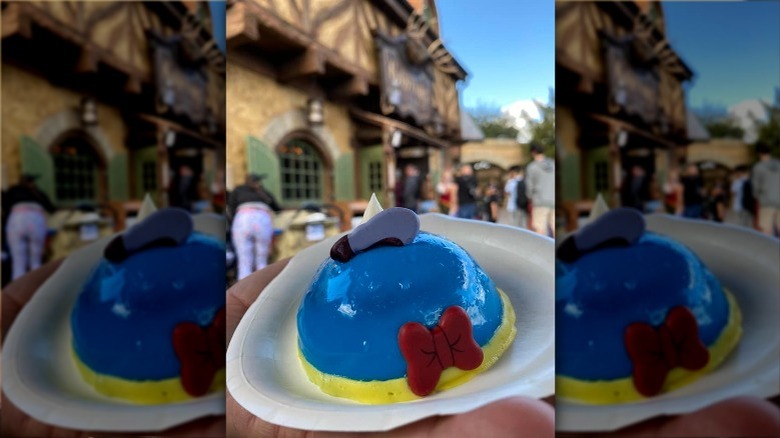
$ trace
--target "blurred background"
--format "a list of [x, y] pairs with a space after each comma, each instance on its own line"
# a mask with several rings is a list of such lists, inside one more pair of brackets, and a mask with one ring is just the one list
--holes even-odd
[[[237, 0], [227, 2], [227, 157], [226, 180], [233, 246], [238, 279], [269, 262], [283, 258], [358, 224], [373, 193], [384, 207], [405, 206], [421, 213], [434, 212], [525, 227], [530, 226], [529, 216], [516, 214], [516, 171], [530, 161], [529, 144], [537, 141], [551, 159], [554, 146], [553, 71], [553, 2], [541, 5], [504, 1], [491, 2], [490, 9], [483, 5], [423, 0], [276, 2], [268, 0]], [[555, 191], [552, 179], [547, 188]]]
[[762, 207], [772, 208], [776, 217], [780, 204], [753, 194], [762, 191], [780, 199], [777, 176], [767, 187], [752, 187], [754, 169], [759, 157], [757, 151], [765, 147], [776, 160], [780, 147], [780, 20], [779, 2], [569, 2], [556, 2], [556, 159], [558, 163], [558, 227], [563, 231], [573, 231], [584, 221], [598, 193], [612, 206], [631, 206], [646, 212], [663, 212], [701, 219], [731, 223], [776, 234], [771, 225], [760, 228], [757, 214]]
[[145, 195], [149, 194], [157, 206], [179, 206], [194, 212], [224, 212], [225, 122], [224, 2], [181, 1], [149, 2], [59, 2], [2, 2], [2, 157], [3, 283], [48, 260], [63, 257], [84, 244], [131, 225]]

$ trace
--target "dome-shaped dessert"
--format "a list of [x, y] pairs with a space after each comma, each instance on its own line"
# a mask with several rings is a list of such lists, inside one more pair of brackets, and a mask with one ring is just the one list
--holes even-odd
[[[717, 279], [691, 250], [668, 237], [644, 231], [643, 216], [634, 210], [618, 209], [606, 214], [561, 245], [556, 266], [556, 357], [557, 391], [559, 395], [596, 403], [612, 403], [641, 399], [681, 385], [718, 365], [733, 348], [740, 336], [739, 308], [731, 295], [723, 289]], [[641, 225], [641, 229], [633, 225], [628, 238], [621, 239], [626, 221]]]
[[225, 300], [224, 293], [224, 244], [215, 237], [192, 231], [191, 217], [182, 210], [174, 212], [177, 231], [166, 230], [169, 211], [165, 209], [157, 212], [110, 244], [103, 258], [84, 285], [71, 314], [74, 356], [83, 377], [101, 393], [141, 403], [161, 403], [188, 399], [224, 385]]
[[[436, 389], [442, 389], [462, 383], [494, 363], [515, 337], [514, 312], [509, 301], [468, 253], [456, 244], [442, 237], [416, 230], [407, 242], [399, 246], [379, 246], [357, 253], [345, 261], [327, 259], [316, 274], [300, 305], [297, 317], [300, 355], [308, 376], [327, 393], [368, 403], [381, 403], [410, 400]], [[432, 361], [441, 377], [418, 384], [406, 381], [409, 376], [414, 380]], [[355, 230], [353, 244], [360, 239], [358, 230], [373, 227], [372, 221], [391, 211], [407, 209], [388, 209]], [[423, 362], [416, 372], [416, 345]], [[409, 339], [428, 336], [417, 344]], [[382, 233], [376, 240], [389, 237]]]

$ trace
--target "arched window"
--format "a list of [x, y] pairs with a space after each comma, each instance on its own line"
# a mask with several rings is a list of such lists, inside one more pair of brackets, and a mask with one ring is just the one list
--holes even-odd
[[101, 182], [101, 170], [102, 162], [93, 147], [83, 134], [76, 132], [66, 135], [52, 147], [51, 153], [54, 164], [55, 176], [55, 188], [56, 198], [59, 203], [71, 204], [81, 202], [94, 202], [103, 196], [105, 190]]
[[326, 183], [325, 172], [325, 164], [317, 148], [311, 143], [303, 138], [295, 137], [284, 142], [278, 149], [280, 165], [281, 187], [282, 202], [288, 204], [296, 204], [306, 201], [322, 202], [325, 197], [325, 187]]

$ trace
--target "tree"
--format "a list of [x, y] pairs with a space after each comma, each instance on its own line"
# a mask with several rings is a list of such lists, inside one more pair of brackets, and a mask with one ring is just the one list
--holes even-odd
[[745, 136], [745, 132], [743, 128], [739, 126], [733, 118], [729, 117], [726, 118], [702, 122], [709, 133], [711, 138], [728, 138], [741, 139]]
[[780, 157], [780, 102], [777, 102], [774, 107], [767, 105], [769, 116], [765, 122], [757, 122], [758, 126], [758, 138], [755, 145], [762, 144], [768, 146], [775, 157]]
[[527, 113], [523, 113], [523, 117], [526, 121], [525, 129], [529, 135], [531, 142], [540, 144], [544, 149], [545, 155], [551, 157], [555, 157], [555, 114], [554, 99], [551, 98], [551, 103], [545, 104], [535, 101], [541, 117], [537, 120], [530, 117]]
[[476, 107], [467, 110], [469, 114], [480, 128], [486, 138], [516, 138], [519, 132], [510, 117], [505, 114], [496, 106], [481, 104]]

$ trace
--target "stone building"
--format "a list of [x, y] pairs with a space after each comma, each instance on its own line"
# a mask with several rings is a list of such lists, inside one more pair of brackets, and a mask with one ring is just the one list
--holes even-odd
[[237, 0], [228, 3], [227, 18], [228, 63], [227, 68], [227, 184], [229, 189], [243, 182], [248, 173], [265, 174], [264, 184], [286, 208], [295, 208], [305, 202], [329, 203], [369, 198], [373, 191], [386, 206], [394, 202], [393, 191], [400, 168], [411, 163], [436, 179], [444, 167], [457, 157], [457, 146], [462, 142], [459, 100], [456, 84], [468, 74], [440, 42], [436, 8], [433, 1], [380, 0], [338, 0], [274, 2], [267, 0]]
[[531, 160], [528, 154], [529, 146], [519, 143], [516, 139], [498, 138], [486, 138], [480, 141], [469, 141], [461, 145], [460, 160], [465, 163], [469, 163], [474, 165], [478, 182], [482, 185], [492, 181], [504, 183], [507, 178], [506, 173], [511, 167], [524, 166]]
[[158, 205], [168, 205], [166, 191], [176, 169], [183, 165], [189, 166], [206, 187], [219, 175], [218, 169], [224, 168], [224, 56], [214, 41], [208, 2], [48, 2], [3, 2], [2, 9], [2, 167], [3, 188], [16, 183], [23, 172], [38, 175], [38, 184], [61, 210], [85, 203], [111, 206], [120, 225], [128, 206], [150, 192]]
[[556, 135], [559, 176], [559, 205], [568, 208], [574, 205], [587, 205], [601, 192], [612, 206], [620, 203], [620, 189], [624, 176], [632, 166], [638, 165], [660, 185], [665, 180], [668, 169], [674, 166], [685, 154], [685, 146], [689, 143], [687, 114], [683, 84], [693, 78], [693, 72], [670, 46], [666, 38], [663, 9], [660, 2], [556, 2]]

